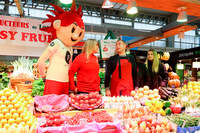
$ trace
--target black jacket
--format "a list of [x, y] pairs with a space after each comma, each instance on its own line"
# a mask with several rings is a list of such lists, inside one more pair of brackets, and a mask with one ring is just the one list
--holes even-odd
[[[111, 57], [110, 57], [108, 61], [107, 62], [106, 67], [105, 82], [105, 87], [110, 87], [110, 84], [111, 76], [115, 69], [116, 69], [117, 63], [120, 63], [120, 59], [124, 59], [124, 58], [131, 62], [132, 66], [132, 75], [134, 87], [135, 87], [136, 83], [136, 73], [137, 75], [136, 69], [136, 65], [134, 57], [131, 55], [127, 55], [124, 57], [120, 57], [119, 55], [115, 55]], [[119, 77], [121, 76], [120, 65], [119, 66]]]
[[159, 63], [159, 68], [158, 73], [156, 73], [152, 72], [152, 63], [150, 62], [148, 62], [148, 69], [147, 67], [148, 73], [148, 77], [150, 80], [149, 84], [148, 85], [151, 89], [155, 89], [161, 86], [167, 86], [168, 78], [168, 74], [163, 64], [161, 63]]
[[148, 71], [144, 63], [140, 62], [137, 62], [137, 77], [135, 86], [138, 87], [144, 87], [145, 85], [149, 85], [150, 84], [149, 81], [150, 83], [150, 78], [148, 74]]

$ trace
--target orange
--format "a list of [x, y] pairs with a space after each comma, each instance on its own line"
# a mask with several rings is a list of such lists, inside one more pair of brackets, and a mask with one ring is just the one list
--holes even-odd
[[25, 121], [23, 122], [28, 122], [29, 121], [29, 117], [27, 116], [25, 116], [23, 120]]
[[26, 125], [25, 122], [21, 122], [21, 123], [18, 124], [21, 125], [24, 127]]
[[1, 96], [1, 101], [3, 101], [3, 102], [7, 100], [7, 97], [5, 96]]
[[3, 126], [5, 123], [6, 125], [7, 121], [6, 119], [2, 119], [0, 122]]
[[3, 91], [0, 91], [0, 99], [2, 95], [3, 97], [4, 95]]
[[15, 121], [14, 119], [9, 119], [8, 122], [8, 124], [12, 125]]
[[10, 103], [10, 101], [8, 100], [6, 100], [5, 99], [4, 104], [8, 106]]
[[32, 125], [32, 121], [30, 119], [26, 124], [31, 127]]
[[28, 115], [24, 112], [20, 114], [21, 119], [22, 118], [24, 118]]
[[1, 105], [1, 108], [2, 110], [7, 108], [7, 106], [5, 105]]
[[19, 116], [17, 119], [16, 117], [16, 123], [18, 124], [22, 122], [22, 120]]
[[15, 109], [18, 109], [20, 106], [21, 105], [17, 103], [15, 104], [14, 105]]
[[17, 104], [19, 102], [15, 99], [12, 101], [13, 105]]
[[10, 110], [14, 108], [12, 104], [10, 104], [6, 107]]
[[18, 113], [14, 113], [12, 116], [13, 119], [17, 119], [19, 116], [19, 114]]
[[10, 126], [7, 122], [4, 126], [4, 128], [8, 129]]
[[18, 114], [19, 113], [23, 113], [24, 111], [25, 110], [21, 107], [17, 109]]
[[4, 93], [4, 96], [9, 97], [11, 94], [12, 93], [8, 91]]
[[11, 101], [15, 99], [15, 97], [16, 96], [12, 95], [7, 98]]
[[10, 113], [13, 114], [17, 112], [16, 109], [12, 108], [11, 110], [10, 108]]
[[0, 100], [0, 106], [4, 104], [3, 101]]
[[0, 122], [4, 117], [4, 116], [1, 112], [0, 115]]
[[4, 114], [8, 113], [9, 111], [7, 108], [5, 109], [3, 109], [2, 112]]
[[10, 113], [6, 113], [4, 117], [4, 118], [8, 120], [9, 119], [10, 119], [12, 115]]
[[14, 123], [11, 125], [14, 127], [18, 127], [18, 124]]

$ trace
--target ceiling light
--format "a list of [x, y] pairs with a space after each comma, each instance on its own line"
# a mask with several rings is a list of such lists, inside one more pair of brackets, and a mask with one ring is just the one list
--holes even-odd
[[111, 0], [104, 0], [102, 7], [103, 8], [112, 8], [113, 6], [112, 2], [109, 1]]
[[73, 0], [60, 0], [61, 3], [66, 4], [71, 4]]
[[136, 5], [136, 1], [134, 0], [129, 0], [128, 6], [126, 12], [129, 14], [134, 14], [138, 13], [138, 10]]
[[188, 21], [187, 16], [186, 10], [185, 12], [186, 7], [181, 7], [177, 9], [179, 10], [179, 12], [178, 19], [177, 17], [177, 22], [187, 22]]

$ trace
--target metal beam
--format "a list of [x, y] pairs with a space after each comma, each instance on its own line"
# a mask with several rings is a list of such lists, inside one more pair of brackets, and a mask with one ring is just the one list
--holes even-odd
[[24, 16], [23, 7], [21, 3], [21, 0], [14, 0], [14, 2], [15, 2], [19, 12], [21, 18], [22, 17]]
[[108, 24], [97, 25], [93, 25], [85, 24], [85, 28], [87, 32], [94, 32], [103, 33], [107, 33], [107, 31], [112, 31], [116, 36], [125, 35], [123, 36], [128, 36], [143, 37], [144, 35], [146, 36], [150, 34], [148, 32], [144, 32], [137, 30], [132, 29], [132, 27], [128, 26], [123, 26], [123, 27], [118, 25]]
[[191, 24], [197, 20], [199, 20], [200, 18], [190, 16], [190, 17], [187, 18], [189, 19], [188, 22], [184, 23], [181, 24], [175, 21], [163, 27], [153, 31], [148, 34], [150, 35], [146, 36], [144, 35], [143, 37], [135, 39], [128, 41], [128, 44], [134, 44], [132, 43], [137, 42], [146, 38], [148, 38], [154, 36], [162, 36], [164, 32], [168, 31], [175, 28], [182, 26], [186, 24]]

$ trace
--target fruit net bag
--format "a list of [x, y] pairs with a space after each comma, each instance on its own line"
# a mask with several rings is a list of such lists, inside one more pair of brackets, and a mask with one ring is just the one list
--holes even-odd
[[64, 95], [60, 95], [52, 94], [50, 95], [40, 96], [36, 96], [35, 99], [34, 104], [35, 102], [36, 108], [37, 110], [43, 112], [59, 112], [67, 110], [69, 107], [69, 105], [68, 100], [69, 102], [68, 96], [63, 94]]

